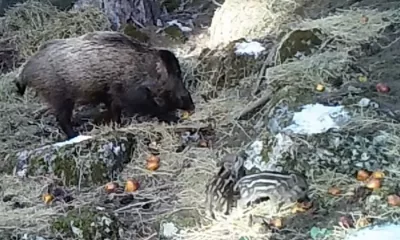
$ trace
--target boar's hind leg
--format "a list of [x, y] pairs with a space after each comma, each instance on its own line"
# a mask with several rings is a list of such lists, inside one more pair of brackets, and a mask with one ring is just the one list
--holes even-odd
[[65, 101], [61, 103], [60, 103], [55, 106], [55, 112], [56, 118], [61, 128], [66, 135], [67, 135], [68, 139], [71, 139], [79, 135], [78, 134], [78, 133], [73, 130], [71, 119], [74, 105], [75, 104], [71, 101]]

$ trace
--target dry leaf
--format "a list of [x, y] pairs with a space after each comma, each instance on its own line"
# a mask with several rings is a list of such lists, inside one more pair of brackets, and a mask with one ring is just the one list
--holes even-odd
[[54, 197], [54, 196], [48, 193], [44, 193], [46, 194], [43, 194], [42, 198], [45, 203], [45, 204], [49, 204], [53, 201]]
[[383, 179], [385, 175], [382, 171], [376, 171], [372, 173], [372, 177], [376, 179]]
[[273, 219], [270, 223], [271, 225], [279, 229], [283, 227], [282, 220], [283, 219], [277, 218], [275, 219]]
[[328, 193], [335, 196], [340, 194], [341, 192], [342, 191], [338, 188], [336, 187], [332, 187], [328, 189]]
[[366, 184], [366, 186], [367, 188], [375, 190], [375, 189], [379, 189], [381, 186], [381, 179], [371, 178], [370, 178]]
[[357, 220], [356, 225], [357, 228], [360, 228], [365, 227], [371, 224], [371, 223], [368, 218], [364, 217], [361, 217], [361, 218]]
[[208, 147], [208, 144], [206, 140], [200, 140], [199, 142], [199, 146], [204, 148]]

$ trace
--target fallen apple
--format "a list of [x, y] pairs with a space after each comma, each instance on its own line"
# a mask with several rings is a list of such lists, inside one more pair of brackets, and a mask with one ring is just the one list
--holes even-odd
[[383, 83], [378, 83], [376, 86], [376, 90], [380, 93], [388, 93], [390, 90], [389, 86]]
[[359, 170], [357, 173], [356, 179], [359, 181], [365, 181], [370, 177], [370, 173], [368, 171], [364, 170]]
[[139, 189], [140, 185], [138, 181], [134, 179], [128, 179], [125, 185], [125, 192], [134, 192]]
[[391, 206], [400, 206], [400, 196], [399, 196], [395, 194], [391, 195], [390, 194], [387, 198], [388, 204]]
[[105, 189], [106, 193], [112, 193], [116, 191], [118, 187], [118, 184], [114, 182], [109, 182], [111, 183], [107, 183], [105, 186]]

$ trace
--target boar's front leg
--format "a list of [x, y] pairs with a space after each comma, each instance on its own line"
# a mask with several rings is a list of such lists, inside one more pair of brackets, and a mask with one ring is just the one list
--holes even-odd
[[121, 115], [122, 109], [121, 104], [120, 104], [116, 101], [114, 101], [110, 98], [105, 101], [105, 104], [107, 108], [108, 114], [108, 118], [110, 118], [106, 120], [112, 120], [114, 123], [121, 124]]
[[179, 119], [179, 117], [173, 112], [169, 112], [165, 113], [158, 113], [157, 116], [158, 120], [162, 122], [165, 122], [169, 124], [174, 123], [178, 123]]
[[79, 134], [73, 130], [71, 119], [73, 111], [74, 104], [73, 101], [67, 100], [66, 101], [60, 102], [55, 105], [55, 112], [56, 118], [60, 126], [63, 131], [67, 136], [68, 140], [78, 136]]

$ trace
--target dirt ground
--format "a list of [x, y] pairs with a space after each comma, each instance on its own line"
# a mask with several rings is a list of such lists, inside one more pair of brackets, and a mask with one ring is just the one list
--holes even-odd
[[[242, 233], [247, 234], [243, 222], [238, 223], [225, 218], [214, 223], [204, 215], [204, 184], [216, 171], [216, 162], [227, 152], [236, 152], [259, 136], [252, 121], [244, 121], [239, 124], [233, 117], [238, 115], [249, 103], [239, 98], [233, 90], [207, 102], [201, 96], [208, 89], [192, 89], [197, 111], [191, 119], [172, 130], [164, 126], [141, 125], [125, 126], [123, 132], [142, 133], [150, 138], [157, 138], [149, 132], [159, 131], [164, 136], [159, 148], [161, 158], [166, 160], [157, 173], [149, 173], [140, 165], [149, 153], [148, 149], [142, 146], [135, 153], [135, 157], [124, 169], [119, 178], [119, 182], [135, 175], [146, 188], [139, 195], [149, 203], [141, 205], [141, 210], [132, 205], [119, 203], [105, 203], [102, 183], [82, 190], [79, 186], [71, 187], [77, 201], [67, 207], [94, 205], [108, 209], [113, 213], [124, 214], [125, 224], [131, 224], [124, 239], [133, 239], [139, 235], [146, 239], [160, 239], [154, 231], [161, 215], [163, 219], [168, 219], [176, 212], [183, 212], [181, 221], [196, 222], [195, 224], [184, 223], [187, 228], [181, 239], [195, 240], [199, 239], [245, 239], [237, 235], [238, 229], [243, 228]], [[0, 178], [0, 182], [9, 186], [0, 189], [3, 200], [0, 204], [0, 233], [13, 229], [19, 233], [34, 231], [39, 224], [41, 233], [48, 231], [51, 218], [65, 215], [66, 208], [58, 206], [44, 206], [40, 197], [43, 187], [55, 176], [47, 175], [21, 181], [11, 173], [12, 164], [8, 160], [13, 153], [64, 140], [64, 137], [51, 114], [38, 112], [43, 105], [31, 95], [20, 98], [16, 97], [11, 74], [1, 84], [0, 107], [2, 111], [4, 123], [0, 125], [4, 134], [0, 140], [1, 171], [4, 176]], [[337, 230], [334, 236], [319, 239], [343, 239], [343, 227], [338, 226], [339, 219], [344, 216], [354, 218], [355, 226], [364, 219], [377, 223], [388, 221], [394, 221], [400, 217], [400, 211], [391, 209], [386, 211], [381, 209], [388, 194], [398, 194], [399, 177], [396, 169], [383, 169], [388, 171], [388, 184], [382, 191], [374, 192], [380, 202], [365, 203], [372, 192], [359, 184], [353, 174], [335, 174], [329, 170], [310, 179], [311, 183], [313, 207], [304, 213], [290, 214], [272, 214], [268, 216], [283, 218], [284, 229], [275, 229], [268, 226], [268, 233], [256, 235], [252, 239], [272, 239], [280, 240], [293, 239], [306, 240], [311, 239], [310, 232], [314, 227]], [[366, 76], [368, 80], [366, 96], [381, 105], [383, 113], [396, 120], [395, 125], [400, 119], [400, 83], [397, 79], [400, 75], [400, 22], [386, 29], [383, 37], [377, 41], [363, 44], [361, 53], [357, 53], [352, 74]], [[400, 1], [377, 1], [319, 0], [303, 6], [304, 15], [313, 19], [325, 17], [341, 9], [372, 7], [382, 11], [392, 9], [400, 10]], [[207, 28], [196, 27], [186, 43], [177, 43], [165, 37], [152, 33], [153, 29], [147, 30], [154, 46], [173, 48], [181, 59], [189, 58], [189, 54], [193, 55], [206, 46]], [[180, 144], [181, 129], [187, 125], [196, 127], [215, 124], [212, 134], [202, 132], [205, 138], [212, 136], [213, 147], [204, 148], [195, 145], [180, 153], [176, 151]], [[82, 133], [99, 134], [105, 129], [93, 128], [89, 121], [95, 114], [102, 115], [97, 111], [93, 112], [88, 106], [86, 111], [78, 111], [75, 117], [76, 125]], [[211, 4], [209, 10], [194, 24], [209, 26], [215, 5]], [[344, 193], [338, 196], [333, 197], [327, 193], [327, 188], [334, 183], [338, 183]], [[390, 88], [390, 94], [377, 94], [373, 87], [379, 82], [386, 83]], [[212, 233], [230, 230], [228, 224], [234, 225], [231, 235], [212, 236]], [[150, 216], [144, 206], [157, 209], [159, 216]], [[19, 199], [11, 204], [4, 198], [11, 195], [20, 195]], [[139, 215], [145, 223], [134, 223]], [[194, 68], [184, 61], [185, 69]], [[191, 72], [187, 71], [185, 75], [187, 79], [191, 78]], [[141, 230], [132, 230], [132, 225]], [[61, 239], [53, 236], [47, 239]]]

